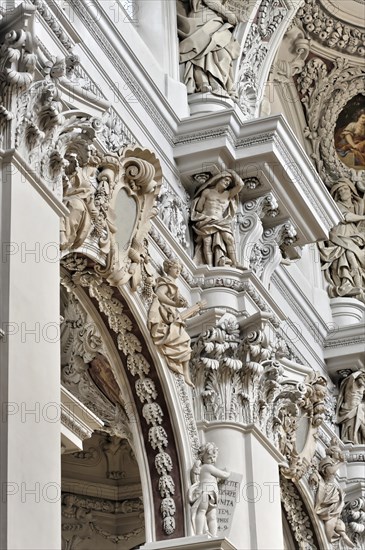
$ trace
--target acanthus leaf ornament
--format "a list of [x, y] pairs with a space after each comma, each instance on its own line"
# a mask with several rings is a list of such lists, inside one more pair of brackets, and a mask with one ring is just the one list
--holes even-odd
[[14, 135], [16, 126], [11, 122], [15, 119], [16, 111], [16, 104], [18, 96], [31, 85], [34, 78], [37, 57], [35, 53], [36, 49], [34, 31], [34, 15], [36, 10], [32, 6], [21, 4], [11, 11], [7, 12], [0, 22], [0, 137], [2, 143], [2, 148], [11, 148], [14, 144]]
[[319, 57], [311, 57], [306, 62], [296, 81], [296, 85], [302, 101], [308, 123], [305, 134], [312, 144], [313, 151], [312, 155], [315, 161], [318, 172], [326, 184], [331, 188], [332, 182], [340, 178], [347, 178], [355, 182], [360, 182], [364, 185], [364, 172], [356, 174], [356, 170], [352, 169], [341, 162], [335, 150], [334, 131], [339, 115], [349, 101], [358, 94], [365, 94], [365, 69], [360, 65], [352, 66], [350, 62], [343, 58], [338, 58], [329, 66]]

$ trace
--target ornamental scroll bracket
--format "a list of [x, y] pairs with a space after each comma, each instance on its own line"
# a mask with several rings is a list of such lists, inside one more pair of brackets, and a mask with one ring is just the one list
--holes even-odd
[[63, 253], [63, 263], [70, 269], [77, 271], [91, 266], [95, 267], [95, 271], [115, 287], [130, 282], [134, 291], [149, 272], [148, 251], [146, 241], [151, 219], [157, 214], [155, 204], [162, 181], [160, 164], [155, 155], [148, 150], [137, 147], [127, 147], [120, 153], [103, 153], [89, 140], [85, 140], [76, 133], [71, 132], [64, 148], [63, 160], [65, 165], [61, 171], [64, 188], [64, 203], [71, 212], [61, 225], [61, 249]]
[[37, 8], [27, 4], [21, 4], [7, 14], [0, 20], [0, 137], [3, 149], [12, 147], [17, 96], [29, 87], [33, 80], [37, 58], [35, 54], [34, 17]]

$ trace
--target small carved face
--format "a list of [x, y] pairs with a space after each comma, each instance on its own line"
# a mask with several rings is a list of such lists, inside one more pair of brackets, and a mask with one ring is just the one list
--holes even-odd
[[210, 449], [205, 453], [203, 462], [207, 464], [213, 464], [216, 462], [218, 454], [217, 450], [213, 449]]
[[180, 277], [179, 276], [181, 272], [181, 266], [177, 264], [172, 264], [174, 265], [169, 266], [167, 274], [174, 278]]
[[352, 194], [350, 189], [349, 186], [345, 185], [338, 189], [338, 194], [340, 199], [342, 200], [346, 200], [350, 199]]
[[232, 182], [232, 178], [229, 176], [223, 176], [219, 181], [217, 185], [217, 187], [223, 189], [227, 189], [231, 182]]

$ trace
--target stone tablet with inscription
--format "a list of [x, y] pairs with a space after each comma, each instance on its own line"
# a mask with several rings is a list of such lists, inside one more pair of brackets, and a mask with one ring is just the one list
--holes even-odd
[[219, 496], [217, 513], [218, 533], [224, 536], [228, 536], [230, 531], [234, 512], [236, 505], [240, 498], [240, 489], [243, 476], [237, 473], [231, 473], [230, 478], [219, 484]]

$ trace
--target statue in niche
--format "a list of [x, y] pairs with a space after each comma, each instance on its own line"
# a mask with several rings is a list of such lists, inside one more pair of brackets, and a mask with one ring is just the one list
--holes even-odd
[[192, 507], [192, 522], [196, 535], [207, 534], [216, 538], [218, 529], [217, 516], [217, 510], [219, 493], [218, 482], [229, 478], [230, 473], [215, 466], [218, 454], [218, 449], [215, 444], [209, 442], [200, 446], [198, 453], [198, 459], [195, 463], [191, 471], [191, 477], [192, 485], [189, 491], [189, 500]]
[[329, 284], [328, 292], [330, 297], [339, 297], [348, 296], [356, 298], [364, 302], [365, 298], [365, 210], [364, 197], [360, 195], [354, 184], [348, 178], [342, 178], [331, 187], [331, 194], [346, 219], [330, 231], [329, 240], [319, 244], [319, 250], [322, 263], [322, 269]]
[[227, 265], [236, 266], [237, 262], [235, 240], [233, 233], [233, 223], [238, 204], [239, 193], [245, 185], [242, 180], [233, 170], [227, 170], [212, 177], [205, 176], [204, 181], [197, 190], [192, 205], [191, 219], [193, 223], [196, 244], [194, 261], [199, 264], [205, 263], [211, 266], [223, 266]]
[[341, 438], [345, 443], [350, 442], [356, 444], [365, 444], [365, 370], [359, 370], [352, 373], [343, 380], [340, 386], [340, 391], [337, 404], [337, 421], [341, 426]]
[[335, 135], [335, 145], [337, 154], [341, 161], [347, 166], [356, 170], [365, 170], [365, 102], [363, 94], [358, 94], [349, 101], [339, 116], [336, 124]]
[[166, 275], [156, 279], [154, 290], [155, 296], [152, 302], [148, 315], [148, 326], [155, 345], [159, 347], [166, 360], [168, 367], [174, 372], [183, 375], [187, 384], [194, 387], [190, 377], [189, 363], [191, 355], [190, 338], [185, 328], [185, 320], [198, 313], [205, 303], [200, 302], [180, 314], [178, 308], [186, 307], [188, 304], [184, 297], [180, 294], [178, 287], [175, 281], [181, 272], [181, 266], [178, 261], [170, 260], [166, 260], [163, 265], [164, 270]]
[[238, 17], [224, 6], [226, 0], [188, 0], [187, 16], [178, 9], [178, 33], [180, 41], [180, 63], [184, 64], [184, 73], [183, 80], [187, 87], [188, 94], [199, 92], [203, 93], [210, 92], [216, 95], [228, 97], [235, 97], [233, 70], [233, 61], [238, 58], [240, 51], [240, 45], [233, 36], [234, 29], [238, 22]]
[[345, 525], [340, 516], [344, 506], [344, 493], [335, 480], [336, 473], [341, 464], [345, 462], [345, 458], [336, 440], [332, 439], [329, 447], [326, 452], [326, 457], [321, 460], [318, 467], [318, 471], [314, 471], [309, 480], [312, 486], [317, 489], [315, 504], [315, 511], [318, 516], [324, 523], [324, 527], [327, 538], [330, 543], [334, 543], [341, 539], [344, 544], [353, 549], [354, 545], [347, 535]]

